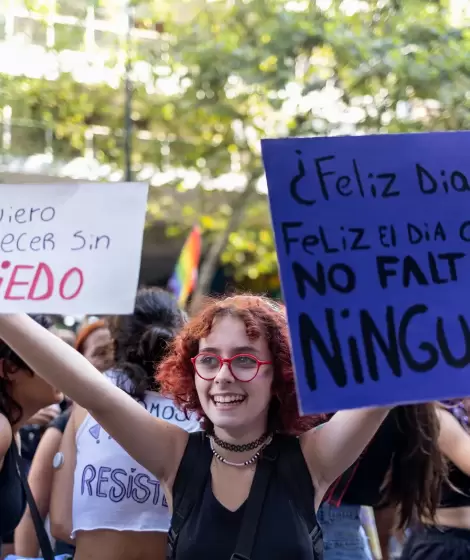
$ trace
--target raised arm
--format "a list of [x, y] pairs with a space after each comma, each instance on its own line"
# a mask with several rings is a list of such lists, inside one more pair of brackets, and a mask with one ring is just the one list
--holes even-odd
[[188, 436], [184, 430], [154, 417], [122, 390], [116, 387], [96, 370], [85, 358], [56, 336], [45, 329], [25, 314], [0, 315], [0, 336], [30, 367], [34, 372], [89, 411], [98, 423], [138, 462], [164, 482], [174, 477], [186, 445]]
[[[77, 426], [77, 409], [75, 404], [73, 411], [65, 429], [60, 446], [60, 450], [64, 458], [63, 463], [59, 469], [54, 472], [50, 503], [50, 524], [52, 536], [56, 539], [70, 544], [74, 544], [71, 535], [73, 527], [72, 516], [74, 478], [74, 474], [76, 465], [76, 445], [75, 441]], [[78, 413], [82, 422], [85, 412], [80, 408]]]
[[371, 408], [343, 411], [339, 411], [326, 423], [309, 431], [301, 436], [302, 449], [316, 488], [317, 500], [321, 500], [324, 494], [331, 485], [343, 472], [349, 468], [360, 455], [373, 437], [389, 412], [391, 408]]

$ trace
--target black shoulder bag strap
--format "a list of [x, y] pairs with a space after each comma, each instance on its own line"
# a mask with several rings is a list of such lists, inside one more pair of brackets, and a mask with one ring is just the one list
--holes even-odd
[[235, 551], [232, 555], [230, 560], [250, 560], [255, 541], [259, 523], [271, 477], [278, 454], [277, 444], [273, 441], [264, 451], [258, 463], [250, 492], [247, 501], [246, 506], [236, 544]]
[[168, 533], [167, 556], [167, 560], [173, 560], [175, 556], [179, 533], [190, 514], [204, 488], [210, 473], [210, 467], [213, 455], [206, 441], [206, 432], [200, 431], [189, 434], [188, 442], [179, 468], [174, 483], [173, 497], [174, 501], [173, 506], [173, 511], [170, 528]]
[[29, 507], [39, 544], [44, 560], [54, 560], [54, 553], [48, 536], [44, 527], [44, 523], [38, 510], [27, 479], [26, 472], [24, 467], [23, 460], [19, 455], [16, 443], [13, 440], [11, 448], [21, 483], [26, 496], [27, 503]]
[[[315, 560], [323, 560], [324, 553], [322, 531], [315, 514], [315, 506], [313, 501], [314, 493], [313, 483], [301, 449], [299, 439], [292, 436], [278, 436], [280, 445], [279, 470], [286, 483], [294, 504], [307, 525], [310, 536], [315, 557]], [[310, 492], [307, 490], [311, 488]]]

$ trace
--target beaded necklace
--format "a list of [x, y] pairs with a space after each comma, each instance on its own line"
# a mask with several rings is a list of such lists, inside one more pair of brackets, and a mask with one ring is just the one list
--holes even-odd
[[243, 462], [232, 462], [226, 459], [215, 450], [214, 445], [214, 441], [213, 437], [210, 437], [210, 446], [213, 454], [216, 459], [225, 464], [236, 467], [243, 467], [248, 466], [256, 462], [260, 456], [263, 450], [272, 440], [272, 436], [269, 436], [258, 451], [249, 459]]

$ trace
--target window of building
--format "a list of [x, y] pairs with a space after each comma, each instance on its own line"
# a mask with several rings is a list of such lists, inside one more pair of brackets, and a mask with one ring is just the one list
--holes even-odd
[[81, 50], [84, 44], [85, 36], [85, 30], [83, 26], [79, 25], [74, 25], [58, 23], [54, 24], [55, 38], [54, 46], [56, 50], [61, 51], [66, 50], [77, 51]]
[[81, 20], [85, 20], [87, 13], [87, 9], [90, 4], [89, 2], [82, 0], [56, 0], [56, 13], [67, 16], [72, 16], [77, 18]]
[[[0, 12], [0, 40], [4, 40], [6, 36], [5, 23], [5, 17], [2, 12], [1, 14]], [[1, 11], [1, 7], [0, 9]]]
[[121, 46], [121, 41], [119, 36], [115, 33], [108, 31], [95, 30], [95, 42], [97, 46], [101, 49], [110, 51], [110, 53], [116, 53], [120, 50]]
[[28, 126], [21, 124], [13, 124], [11, 127], [11, 146], [9, 152], [11, 155], [21, 157], [27, 157], [36, 154], [41, 154], [45, 153], [47, 145], [46, 138], [46, 130], [38, 125]]
[[47, 27], [45, 21], [33, 19], [26, 17], [20, 17], [16, 16], [14, 19], [14, 33], [17, 38], [20, 37], [23, 43], [44, 46], [46, 45]]

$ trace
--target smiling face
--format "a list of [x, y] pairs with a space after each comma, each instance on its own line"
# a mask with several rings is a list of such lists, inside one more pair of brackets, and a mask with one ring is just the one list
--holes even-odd
[[[247, 435], [253, 433], [255, 438], [266, 430], [269, 405], [271, 400], [271, 388], [273, 376], [272, 366], [267, 364], [261, 365], [257, 374], [250, 382], [238, 381], [232, 374], [226, 362], [212, 380], [205, 380], [195, 373], [195, 382], [199, 400], [206, 416], [210, 419], [216, 429], [223, 430], [235, 437]], [[212, 329], [207, 338], [201, 339], [199, 345], [199, 352], [206, 352], [215, 354], [225, 359], [241, 354], [250, 354], [261, 361], [268, 361], [272, 360], [266, 340], [261, 336], [253, 341], [248, 338], [244, 321], [228, 314], [215, 319]], [[237, 368], [247, 368], [252, 367], [246, 358], [241, 358], [237, 366], [231, 364], [235, 371], [241, 371]]]

